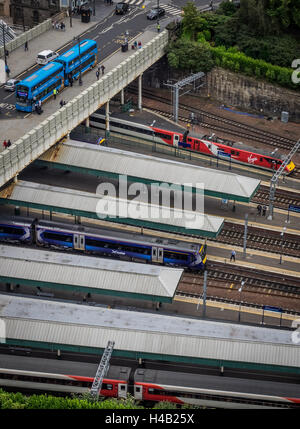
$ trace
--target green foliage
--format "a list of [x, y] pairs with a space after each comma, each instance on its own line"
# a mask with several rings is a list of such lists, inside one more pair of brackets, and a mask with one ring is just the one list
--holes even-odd
[[197, 72], [201, 71], [206, 72], [212, 69], [214, 63], [212, 57], [211, 49], [207, 43], [200, 43], [179, 39], [174, 43], [170, 44], [167, 49], [167, 55], [169, 63], [172, 67], [179, 69], [189, 70], [191, 72]]
[[291, 82], [291, 75], [293, 71], [290, 67], [293, 60], [300, 57], [300, 0], [241, 0], [240, 10], [227, 1], [222, 2], [217, 13], [204, 13], [198, 12], [194, 4], [190, 2], [184, 7], [184, 17], [182, 23], [182, 37], [168, 46], [167, 53], [169, 64], [176, 69], [182, 69], [192, 72], [202, 71], [207, 72], [214, 66], [220, 66], [230, 70], [270, 81], [296, 90], [300, 88]]
[[222, 1], [217, 10], [216, 13], [222, 15], [230, 16], [234, 15], [237, 11], [237, 7], [232, 3], [234, 2], [226, 1]]
[[96, 401], [90, 394], [82, 395], [73, 395], [73, 397], [58, 397], [44, 394], [42, 395], [37, 395], [25, 396], [20, 393], [9, 393], [0, 389], [0, 409], [143, 409], [144, 407], [137, 405], [133, 397], [129, 396], [125, 399], [119, 399], [113, 398]]

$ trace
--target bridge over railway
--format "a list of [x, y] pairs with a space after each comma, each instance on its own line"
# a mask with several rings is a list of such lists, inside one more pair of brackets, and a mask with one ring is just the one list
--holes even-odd
[[[164, 30], [160, 34], [156, 35], [151, 31], [147, 31], [138, 39], [142, 41], [142, 48], [136, 51], [123, 53], [124, 60], [120, 63], [120, 54], [116, 53], [109, 59], [111, 71], [104, 75], [96, 82], [92, 83], [95, 79], [94, 75], [88, 79], [92, 84], [82, 91], [82, 87], [76, 87], [78, 94], [62, 108], [54, 112], [44, 120], [33, 128], [26, 130], [27, 132], [8, 148], [0, 154], [0, 186], [14, 178], [27, 166], [63, 137], [69, 134], [71, 130], [85, 120], [100, 107], [106, 103], [129, 84], [137, 78], [139, 79], [139, 107], [141, 107], [141, 80], [143, 72], [163, 56], [168, 42], [168, 31]], [[33, 117], [35, 121], [38, 122], [37, 117]], [[13, 126], [12, 122], [9, 126]]]

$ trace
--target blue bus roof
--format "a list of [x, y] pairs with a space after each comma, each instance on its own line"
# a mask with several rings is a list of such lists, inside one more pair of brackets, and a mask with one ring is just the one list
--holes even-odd
[[31, 87], [35, 85], [41, 81], [51, 73], [60, 72], [63, 68], [62, 64], [53, 62], [51, 62], [35, 72], [31, 75], [22, 80], [18, 85], [26, 85], [27, 87]]
[[[57, 61], [61, 60], [67, 62], [71, 61], [75, 58], [79, 56], [79, 49], [78, 44], [76, 44], [69, 50], [54, 60]], [[97, 45], [95, 41], [93, 40], [85, 39], [87, 40], [82, 40], [80, 43], [80, 53], [82, 54], [88, 49], [91, 47], [95, 46], [96, 49]]]

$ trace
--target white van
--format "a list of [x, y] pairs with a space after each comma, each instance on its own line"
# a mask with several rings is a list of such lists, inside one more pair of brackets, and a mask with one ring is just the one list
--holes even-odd
[[44, 50], [37, 55], [37, 59], [36, 60], [37, 64], [45, 65], [52, 61], [59, 56], [59, 54], [53, 51], [49, 50]]

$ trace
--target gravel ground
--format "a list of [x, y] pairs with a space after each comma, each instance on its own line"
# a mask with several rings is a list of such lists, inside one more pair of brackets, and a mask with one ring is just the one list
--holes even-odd
[[[285, 123], [281, 122], [280, 119], [270, 121], [269, 119], [255, 118], [233, 113], [220, 108], [221, 104], [220, 102], [210, 99], [197, 96], [185, 95], [180, 98], [180, 103], [212, 113], [244, 124], [253, 126], [261, 130], [273, 133], [297, 141], [300, 137], [300, 124], [292, 123], [293, 122]], [[243, 143], [247, 144], [255, 148], [260, 148], [266, 150], [272, 150], [270, 146], [262, 144], [264, 142], [255, 142], [251, 140], [242, 139]], [[156, 101], [150, 100], [143, 98], [143, 107], [159, 108], [163, 109], [165, 105]], [[159, 89], [151, 88], [152, 93], [158, 95], [168, 98], [170, 98], [170, 91], [166, 89]], [[212, 129], [204, 128], [195, 125], [193, 131], [200, 134], [207, 134], [211, 132], [216, 132]], [[231, 139], [235, 141], [238, 140], [237, 136], [217, 131], [216, 133], [219, 137]], [[300, 164], [300, 152], [292, 158], [295, 163]], [[226, 105], [231, 109], [237, 111], [241, 111], [241, 109]], [[279, 153], [285, 153], [282, 149]], [[136, 100], [137, 96], [131, 97]], [[185, 122], [180, 124], [186, 126]]]

